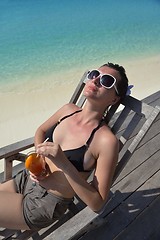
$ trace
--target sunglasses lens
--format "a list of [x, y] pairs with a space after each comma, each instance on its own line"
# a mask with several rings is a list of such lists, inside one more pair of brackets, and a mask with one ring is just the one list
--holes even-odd
[[88, 79], [91, 79], [96, 78], [100, 75], [99, 71], [95, 70], [92, 70], [88, 75]]
[[110, 88], [114, 85], [115, 81], [115, 79], [111, 76], [107, 75], [103, 75], [101, 79], [101, 83], [104, 87], [109, 88]]

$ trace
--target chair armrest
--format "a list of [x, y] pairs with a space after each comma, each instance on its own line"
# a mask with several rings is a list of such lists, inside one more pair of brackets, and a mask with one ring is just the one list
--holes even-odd
[[6, 146], [5, 146], [1, 148], [0, 149], [0, 159], [7, 158], [17, 154], [22, 151], [34, 146], [34, 138], [33, 137], [26, 139]]

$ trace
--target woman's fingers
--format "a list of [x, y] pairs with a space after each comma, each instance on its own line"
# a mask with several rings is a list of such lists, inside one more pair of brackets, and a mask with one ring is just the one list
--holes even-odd
[[31, 180], [37, 182], [39, 182], [36, 175], [35, 175], [31, 172], [29, 170]]
[[44, 179], [48, 176], [49, 176], [50, 172], [50, 170], [48, 166], [47, 165], [46, 169], [45, 169], [38, 175], [36, 175], [31, 172], [28, 173], [30, 173], [30, 177], [32, 181], [38, 182], [43, 180]]
[[55, 143], [51, 142], [44, 142], [46, 143], [41, 143], [36, 146], [39, 147], [39, 148], [44, 146], [48, 146], [49, 147], [50, 146], [51, 147], [55, 145]]
[[64, 162], [65, 157], [64, 153], [61, 148], [60, 145], [52, 142], [47, 142], [45, 143], [39, 144], [37, 147], [37, 154], [41, 155], [48, 158], [49, 159], [59, 168], [62, 168], [64, 164], [65, 160]]
[[47, 157], [52, 156], [52, 157], [56, 157], [59, 152], [60, 148], [61, 147], [57, 144], [51, 142], [48, 142], [40, 144], [37, 146], [37, 154], [39, 154]]

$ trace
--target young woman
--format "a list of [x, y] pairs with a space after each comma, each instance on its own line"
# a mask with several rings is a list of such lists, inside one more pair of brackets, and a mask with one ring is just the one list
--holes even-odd
[[[83, 93], [87, 100], [82, 109], [73, 104], [66, 104], [38, 128], [35, 134], [35, 146], [37, 154], [45, 157], [46, 174], [42, 176], [36, 176], [32, 173], [24, 170], [16, 175], [15, 178], [0, 185], [0, 227], [4, 227], [14, 229], [39, 229], [48, 226], [55, 220], [59, 219], [66, 210], [73, 198], [75, 194], [87, 205], [94, 211], [98, 212], [106, 203], [117, 161], [119, 148], [117, 139], [103, 120], [104, 111], [110, 106], [121, 100], [126, 95], [128, 84], [128, 80], [123, 67], [116, 64], [109, 63], [102, 66], [97, 70], [93, 70], [88, 73], [88, 80], [85, 85]], [[93, 180], [91, 184], [87, 183], [87, 179], [93, 169], [95, 170]], [[50, 138], [47, 142], [43, 143], [46, 138]]]

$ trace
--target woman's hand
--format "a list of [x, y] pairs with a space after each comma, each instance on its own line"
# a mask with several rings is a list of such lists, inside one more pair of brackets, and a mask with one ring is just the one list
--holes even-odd
[[44, 142], [46, 143], [42, 143], [38, 145], [36, 150], [37, 154], [41, 155], [50, 159], [57, 167], [61, 168], [64, 162], [64, 158], [65, 160], [66, 158], [59, 144], [58, 144], [51, 142]]
[[31, 180], [37, 182], [44, 180], [45, 178], [49, 176], [51, 172], [50, 171], [49, 166], [48, 168], [48, 164], [45, 163], [45, 166], [42, 172], [38, 175], [36, 175], [30, 171], [29, 170]]

